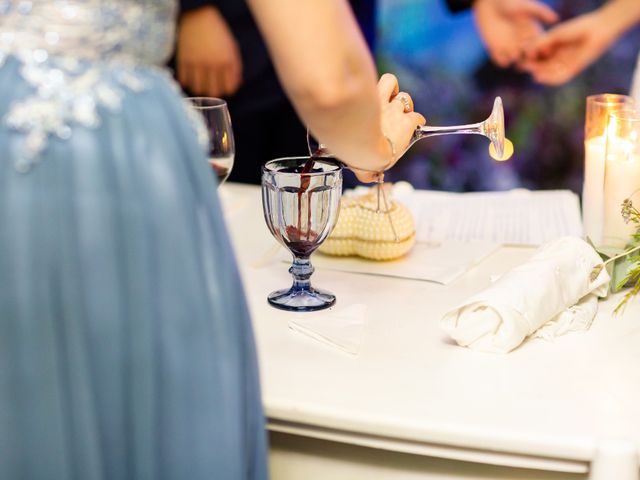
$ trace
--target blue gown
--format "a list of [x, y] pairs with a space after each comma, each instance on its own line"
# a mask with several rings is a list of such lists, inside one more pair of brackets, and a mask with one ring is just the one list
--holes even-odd
[[197, 137], [197, 129], [168, 75], [149, 64], [161, 64], [171, 46], [175, 9], [170, 0], [33, 0], [28, 2], [0, 0], [0, 363], [0, 479], [93, 480], [106, 479], [266, 479], [266, 440], [254, 343], [243, 291], [216, 194], [216, 185]]

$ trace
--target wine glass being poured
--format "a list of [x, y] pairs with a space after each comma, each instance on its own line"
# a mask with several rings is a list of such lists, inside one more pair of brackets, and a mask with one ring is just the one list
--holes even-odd
[[[514, 151], [513, 144], [505, 137], [504, 118], [504, 113], [502, 101], [500, 97], [496, 97], [494, 101], [492, 112], [487, 119], [481, 122], [470, 124], [450, 126], [433, 126], [429, 125], [418, 127], [409, 143], [408, 148], [421, 139], [434, 136], [457, 134], [473, 134], [485, 136], [490, 140], [489, 152], [492, 158], [499, 161], [504, 161], [509, 159], [512, 155]], [[310, 154], [314, 156], [330, 156], [325, 146], [316, 142], [309, 134], [307, 137]]]
[[508, 160], [514, 152], [513, 145], [505, 136], [504, 119], [504, 113], [502, 101], [500, 97], [496, 97], [494, 101], [492, 112], [486, 120], [477, 123], [471, 124], [451, 126], [422, 126], [417, 128], [409, 144], [409, 147], [419, 140], [423, 138], [434, 136], [454, 134], [474, 134], [486, 136], [490, 141], [489, 152], [492, 158], [499, 161]]

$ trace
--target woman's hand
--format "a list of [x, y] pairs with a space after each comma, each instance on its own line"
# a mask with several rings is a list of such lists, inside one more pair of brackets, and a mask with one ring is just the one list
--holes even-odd
[[[381, 142], [382, 157], [389, 160], [380, 167], [373, 166], [363, 167], [367, 170], [360, 170], [356, 165], [350, 165], [359, 180], [365, 183], [369, 183], [382, 180], [383, 172], [394, 165], [406, 151], [417, 127], [426, 123], [425, 116], [413, 111], [413, 101], [408, 93], [399, 91], [398, 79], [392, 74], [384, 73], [377, 84], [381, 115], [381, 130], [384, 138]], [[373, 173], [378, 170], [378, 173]]]
[[[386, 141], [387, 145], [382, 145], [387, 148], [389, 161], [381, 170], [386, 170], [394, 165], [408, 149], [416, 128], [426, 123], [425, 117], [419, 113], [415, 112], [412, 98], [408, 93], [400, 91], [397, 78], [393, 74], [386, 73], [381, 76], [377, 86], [381, 113], [381, 129]], [[379, 175], [374, 177], [374, 180], [378, 179]]]

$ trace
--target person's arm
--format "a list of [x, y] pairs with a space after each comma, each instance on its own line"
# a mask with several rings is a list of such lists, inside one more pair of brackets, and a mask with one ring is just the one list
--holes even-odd
[[600, 8], [562, 23], [550, 30], [533, 45], [528, 53], [528, 60], [522, 66], [532, 74], [535, 80], [543, 84], [556, 85], [569, 81], [599, 58], [619, 37], [632, 27], [640, 22], [640, 0], [610, 0]]
[[[425, 121], [418, 113], [403, 113], [402, 103], [393, 99], [398, 92], [397, 81], [390, 75], [382, 77], [380, 89], [376, 89], [376, 74], [373, 62], [347, 2], [343, 0], [249, 0], [249, 5], [264, 36], [278, 74], [297, 111], [316, 138], [347, 164], [369, 170], [381, 170], [393, 164], [405, 149], [417, 125]], [[372, 178], [361, 173], [360, 178]]]
[[179, 19], [176, 52], [176, 66], [178, 79], [182, 86], [197, 95], [216, 96], [226, 96], [234, 94], [241, 84], [242, 76], [242, 63], [240, 51], [235, 38], [217, 6], [219, 2], [207, 0], [181, 0], [181, 14]]

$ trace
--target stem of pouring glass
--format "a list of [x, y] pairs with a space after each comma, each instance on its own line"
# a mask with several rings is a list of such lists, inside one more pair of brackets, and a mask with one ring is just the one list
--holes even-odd
[[451, 126], [433, 126], [429, 125], [425, 126], [421, 126], [417, 128], [411, 140], [411, 144], [420, 139], [434, 136], [454, 134], [472, 134], [485, 135], [482, 126], [484, 122], [480, 122], [478, 123], [465, 125]]

